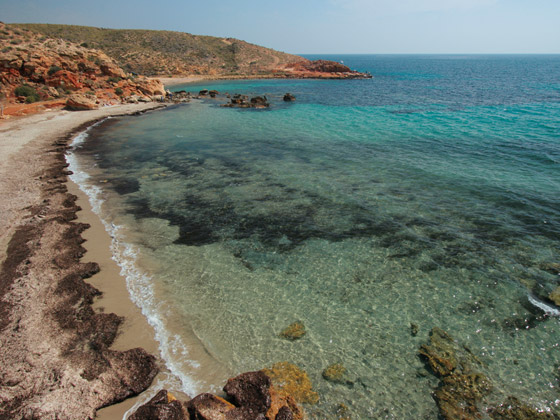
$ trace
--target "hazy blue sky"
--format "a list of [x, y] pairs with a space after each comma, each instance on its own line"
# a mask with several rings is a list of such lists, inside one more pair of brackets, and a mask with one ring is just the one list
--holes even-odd
[[560, 53], [560, 0], [273, 0], [134, 0], [0, 0], [0, 20], [9, 23], [19, 22], [76, 24], [112, 28], [164, 29], [216, 36], [233, 37], [292, 53]]

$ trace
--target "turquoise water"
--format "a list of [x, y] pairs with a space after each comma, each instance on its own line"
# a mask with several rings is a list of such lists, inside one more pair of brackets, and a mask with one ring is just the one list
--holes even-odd
[[[306, 370], [321, 398], [317, 405], [305, 406], [310, 418], [335, 418], [337, 404], [346, 403], [354, 418], [436, 419], [437, 408], [431, 394], [438, 381], [426, 371], [416, 352], [434, 325], [445, 329], [482, 359], [495, 386], [487, 405], [502, 403], [509, 394], [540, 408], [559, 412], [560, 311], [546, 298], [560, 283], [551, 265], [560, 262], [560, 56], [327, 56], [373, 74], [373, 80], [335, 81], [246, 81], [207, 83], [174, 88], [196, 91], [206, 87], [229, 93], [266, 94], [273, 105], [267, 111], [220, 108], [214, 100], [199, 101], [134, 118], [114, 119], [90, 131], [87, 140], [77, 148], [73, 165], [114, 239], [114, 255], [121, 262], [134, 298], [158, 330], [164, 358], [190, 393], [218, 389], [229, 375], [289, 360]], [[351, 384], [332, 384], [320, 375], [329, 364], [341, 362], [347, 368]], [[281, 339], [278, 332], [298, 319], [306, 325], [307, 334], [295, 343]], [[296, 94], [297, 102], [288, 104], [281, 100], [285, 92]], [[418, 324], [419, 334], [411, 335], [410, 323]]]

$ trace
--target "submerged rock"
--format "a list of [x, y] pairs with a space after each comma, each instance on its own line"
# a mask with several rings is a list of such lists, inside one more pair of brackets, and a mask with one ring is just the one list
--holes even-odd
[[459, 345], [448, 333], [436, 326], [430, 333], [430, 342], [420, 347], [419, 354], [426, 362], [433, 372], [441, 381], [434, 395], [437, 404], [442, 417], [447, 420], [461, 419], [466, 420], [480, 418], [478, 406], [484, 397], [489, 393], [492, 388], [490, 381], [484, 374], [476, 371], [483, 365], [470, 350], [464, 346]]
[[434, 395], [442, 417], [449, 420], [464, 419], [474, 419], [480, 417], [479, 412], [478, 405], [483, 398], [491, 391], [492, 387], [487, 377], [480, 373], [465, 374], [457, 373], [445, 377]]
[[280, 362], [275, 364], [270, 369], [263, 369], [263, 371], [271, 380], [273, 384], [280, 394], [286, 396], [292, 396], [297, 403], [315, 404], [319, 401], [319, 396], [313, 389], [312, 384], [306, 372], [290, 362]]
[[413, 337], [417, 336], [419, 329], [418, 325], [414, 323], [411, 323], [410, 326], [410, 332]]
[[351, 419], [351, 415], [350, 410], [346, 404], [342, 403], [341, 403], [336, 406], [335, 413], [337, 417], [338, 420], [349, 420]]
[[549, 294], [549, 298], [556, 306], [560, 306], [560, 287], [559, 285], [556, 289]]
[[419, 355], [424, 358], [427, 363], [436, 376], [441, 377], [449, 375], [457, 368], [458, 364], [456, 356], [456, 351], [458, 347], [452, 337], [443, 330], [435, 326], [430, 333], [430, 340], [429, 344], [422, 345], [419, 351]]
[[305, 325], [300, 321], [296, 321], [290, 325], [280, 332], [280, 337], [293, 341], [300, 339], [306, 334]]
[[322, 375], [324, 379], [330, 382], [342, 384], [353, 384], [348, 378], [347, 373], [347, 369], [340, 363], [336, 363], [330, 365], [322, 371]]
[[551, 414], [546, 412], [542, 412], [521, 402], [513, 397], [509, 397], [504, 403], [497, 407], [488, 410], [488, 413], [493, 420], [553, 420], [554, 416]]

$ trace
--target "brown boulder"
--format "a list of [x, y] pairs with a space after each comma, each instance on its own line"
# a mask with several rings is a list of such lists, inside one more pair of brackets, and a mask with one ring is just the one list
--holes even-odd
[[234, 378], [229, 379], [223, 389], [236, 405], [240, 407], [248, 407], [259, 413], [266, 413], [271, 405], [271, 397], [270, 392], [271, 382], [269, 377], [261, 371], [244, 373]]
[[71, 110], [90, 110], [97, 109], [98, 105], [91, 99], [83, 95], [77, 94], [73, 94], [67, 99], [66, 103], [66, 107]]
[[186, 403], [190, 419], [203, 420], [224, 420], [232, 418], [228, 413], [231, 413], [235, 408], [235, 406], [223, 399], [217, 396], [207, 393], [203, 393]]
[[268, 108], [269, 106], [268, 100], [267, 100], [266, 96], [260, 97], [262, 96], [258, 96], [251, 98], [250, 102], [252, 107], [257, 108]]
[[131, 420], [186, 420], [189, 418], [188, 413], [181, 403], [165, 390], [161, 390], [147, 403], [138, 408], [128, 419]]

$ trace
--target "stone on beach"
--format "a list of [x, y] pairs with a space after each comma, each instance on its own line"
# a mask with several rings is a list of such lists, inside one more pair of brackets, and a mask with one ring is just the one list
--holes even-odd
[[66, 104], [67, 108], [71, 110], [92, 110], [98, 108], [98, 104], [92, 99], [90, 99], [84, 95], [77, 94], [73, 94], [67, 99]]

